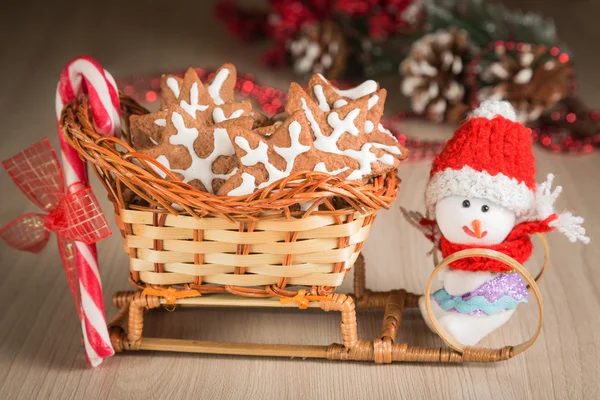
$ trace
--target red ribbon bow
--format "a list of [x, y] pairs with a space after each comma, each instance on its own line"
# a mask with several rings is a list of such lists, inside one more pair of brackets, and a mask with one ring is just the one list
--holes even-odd
[[110, 235], [111, 231], [94, 194], [89, 186], [67, 193], [64, 186], [63, 171], [56, 155], [48, 139], [44, 139], [7, 160], [3, 161], [3, 165], [14, 182], [27, 197], [48, 214], [28, 213], [16, 219], [0, 229], [0, 238], [13, 248], [38, 254], [47, 244], [51, 231], [56, 232], [60, 255], [79, 312], [79, 291], [75, 253], [76, 241], [88, 244], [94, 243]]

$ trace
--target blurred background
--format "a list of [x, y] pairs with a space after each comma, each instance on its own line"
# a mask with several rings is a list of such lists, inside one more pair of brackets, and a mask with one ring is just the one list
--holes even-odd
[[[600, 114], [591, 112], [597, 107], [600, 89], [596, 79], [594, 42], [600, 35], [597, 19], [600, 2], [592, 0], [559, 1], [513, 0], [268, 0], [172, 1], [167, 5], [157, 2], [13, 2], [2, 7], [0, 30], [1, 66], [6, 129], [14, 128], [35, 109], [35, 119], [51, 120], [55, 78], [68, 60], [83, 53], [93, 56], [116, 77], [120, 88], [152, 108], [156, 103], [151, 80], [166, 72], [178, 73], [189, 67], [211, 70], [226, 62], [233, 62], [241, 73], [264, 85], [285, 89], [293, 79], [304, 83], [310, 74], [319, 72], [343, 85], [371, 78], [378, 80], [388, 91], [386, 114], [406, 121], [403, 131], [409, 138], [444, 139], [435, 135], [436, 128], [413, 132], [409, 121], [422, 120], [455, 123], [461, 120], [474, 104], [485, 99], [511, 100], [521, 119], [551, 137], [537, 139], [553, 151], [589, 151], [598, 145], [599, 122]], [[0, 156], [6, 157], [17, 150], [13, 141], [4, 135]], [[278, 108], [270, 104], [266, 111], [274, 111]], [[584, 79], [585, 84], [577, 84], [576, 79]]]
[[[600, 38], [600, 0], [441, 0], [181, 1], [34, 1], [4, 2], [0, 7], [0, 159], [8, 158], [46, 135], [58, 150], [54, 101], [59, 74], [69, 60], [84, 53], [95, 58], [115, 77], [120, 88], [152, 110], [158, 109], [156, 82], [162, 72], [180, 73], [191, 66], [207, 73], [230, 61], [252, 88], [268, 86], [286, 91], [291, 81], [307, 82], [308, 75], [318, 72], [345, 85], [373, 78], [388, 90], [386, 123], [413, 151], [415, 158], [400, 167], [403, 184], [396, 204], [420, 210], [431, 158], [474, 104], [486, 98], [503, 99], [513, 102], [522, 120], [535, 129], [535, 153], [538, 163], [538, 181], [553, 171], [569, 189], [559, 202], [586, 217], [589, 236], [598, 241], [600, 230], [597, 208], [600, 129], [600, 93], [598, 42]], [[516, 360], [490, 368], [358, 365], [210, 356], [199, 358], [182, 355], [130, 355], [116, 357], [96, 372], [86, 369], [79, 340], [80, 329], [54, 243], [38, 256], [0, 247], [0, 302], [10, 305], [0, 319], [0, 391], [9, 394], [1, 398], [81, 398], [86, 397], [123, 398], [132, 386], [138, 396], [181, 396], [201, 393], [212, 397], [333, 398], [327, 388], [344, 398], [394, 398], [400, 393], [446, 399], [452, 393], [481, 398], [598, 398], [598, 326], [600, 313], [598, 251], [593, 246], [562, 249], [564, 238], [550, 238], [555, 265], [573, 267], [552, 269], [543, 287], [548, 316], [541, 343]], [[161, 315], [153, 326], [155, 334], [257, 342], [274, 340], [264, 332], [281, 329], [275, 341], [312, 344], [338, 341], [337, 316], [317, 314], [274, 318], [268, 313], [207, 310], [200, 322], [185, 312], [166, 323]], [[431, 270], [427, 242], [405, 224], [396, 206], [379, 218], [365, 247], [368, 286], [377, 291], [401, 287], [420, 293]], [[115, 235], [99, 244], [105, 300], [109, 320], [115, 313], [109, 299], [115, 291], [128, 289], [128, 255], [121, 251], [119, 238]], [[0, 175], [0, 226], [36, 208], [23, 197], [4, 171]], [[497, 346], [525, 339], [535, 326], [534, 311], [526, 310], [486, 343]], [[401, 334], [420, 345], [440, 344], [416, 315], [405, 320]], [[366, 315], [360, 332], [369, 338], [378, 332], [381, 315]], [[270, 114], [279, 110], [286, 98], [272, 92], [261, 104]], [[110, 205], [97, 179], [91, 182], [116, 233]], [[155, 372], [174, 367], [181, 378], [166, 381]], [[456, 392], [455, 379], [474, 388]], [[531, 264], [540, 265], [542, 255], [536, 254]], [[350, 291], [350, 278], [339, 291]], [[212, 324], [226, 319], [229, 325]], [[183, 335], [179, 326], [190, 327]], [[435, 385], [424, 384], [433, 377]]]
[[[51, 103], [54, 79], [68, 60], [77, 55], [88, 54], [96, 58], [118, 79], [197, 67], [214, 68], [226, 61], [234, 63], [241, 72], [251, 73], [264, 84], [284, 89], [291, 80], [304, 80], [311, 72], [321, 72], [328, 77], [352, 82], [374, 76], [389, 90], [388, 113], [413, 110], [435, 121], [460, 120], [470, 101], [494, 96], [511, 99], [519, 108], [524, 101], [528, 120], [536, 122], [542, 111], [548, 111], [569, 94], [567, 74], [573, 69], [579, 78], [594, 77], [595, 69], [590, 43], [600, 36], [596, 21], [600, 3], [592, 0], [559, 1], [473, 0], [314, 0], [305, 1], [275, 0], [201, 1], [176, 1], [168, 3], [127, 1], [81, 2], [15, 2], [3, 5], [1, 16], [1, 66], [4, 94], [26, 85], [36, 88], [37, 95], [28, 99], [11, 97], [6, 106], [16, 110], [8, 123], [16, 123], [31, 106]], [[538, 47], [527, 51], [536, 57], [531, 66], [535, 74], [521, 87], [507, 86], [527, 65], [521, 65], [518, 52], [499, 55], [485, 47], [495, 40], [522, 42], [529, 45], [561, 49], [557, 54], [539, 54]], [[400, 68], [405, 58], [419, 63], [424, 56], [434, 67], [448, 52], [465, 64], [457, 72], [420, 79], [423, 73], [407, 62]], [[557, 60], [562, 52], [568, 53], [568, 65], [553, 74], [541, 73], [535, 68], [549, 60]], [[592, 83], [578, 86], [577, 96], [586, 106], [593, 107], [599, 88]], [[423, 36], [442, 32], [458, 35], [441, 48]], [[468, 81], [467, 66], [477, 57], [481, 57], [474, 81]], [[449, 98], [443, 93], [458, 84], [464, 97], [457, 98], [456, 89]], [[438, 96], [423, 96], [433, 82], [437, 83]], [[424, 55], [428, 47], [434, 53]], [[545, 89], [538, 81], [546, 81]]]

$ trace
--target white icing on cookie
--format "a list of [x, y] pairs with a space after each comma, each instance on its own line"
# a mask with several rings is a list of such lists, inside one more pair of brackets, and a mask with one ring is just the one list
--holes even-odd
[[199, 91], [197, 82], [192, 84], [190, 91], [190, 103], [186, 102], [185, 100], [181, 100], [180, 105], [182, 109], [183, 109], [191, 116], [195, 119], [196, 117], [196, 111], [205, 111], [208, 107], [208, 105], [202, 105], [198, 103]]
[[364, 125], [364, 132], [367, 134], [371, 133], [373, 131], [374, 127], [373, 121], [367, 120]]
[[224, 83], [228, 77], [230, 72], [227, 68], [220, 70], [214, 78], [212, 83], [208, 86], [208, 90], [209, 94], [213, 100], [216, 105], [220, 105], [225, 104], [223, 100], [220, 96], [220, 92]]
[[372, 95], [368, 100], [368, 110], [372, 109], [372, 107], [373, 107], [377, 104], [379, 100], [379, 96], [377, 95]]
[[[351, 180], [357, 180], [372, 173], [371, 163], [378, 161], [391, 166], [394, 162], [393, 156], [385, 154], [380, 157], [370, 151], [374, 144], [365, 142], [359, 151], [350, 149], [342, 150], [336, 145], [339, 138], [346, 130], [337, 127], [347, 127], [351, 130], [354, 125], [353, 121], [360, 112], [359, 108], [349, 113], [343, 121], [338, 118], [329, 118], [333, 113], [328, 116], [328, 123], [335, 129], [330, 136], [323, 135], [321, 129], [309, 107], [307, 106], [306, 99], [301, 97], [302, 108], [308, 120], [315, 137], [314, 143], [314, 147], [319, 150], [330, 153], [348, 156], [356, 160], [359, 165], [359, 169], [353, 171], [346, 179]], [[359, 111], [354, 118], [347, 118], [355, 111]]]
[[180, 94], [180, 89], [178, 81], [173, 77], [169, 77], [166, 81], [167, 87], [171, 90], [175, 97], [176, 98], [178, 98]]
[[381, 132], [386, 134], [390, 136], [397, 142], [398, 142], [398, 140], [392, 133], [392, 132], [387, 129], [380, 123], [378, 125], [378, 130]]
[[318, 106], [321, 110], [325, 112], [329, 112], [331, 110], [326, 98], [325, 97], [322, 85], [316, 85], [313, 87], [313, 91], [318, 102]]
[[[367, 95], [376, 91], [377, 89], [377, 85], [375, 81], [370, 80], [365, 82], [357, 87], [351, 89], [345, 90], [338, 89], [332, 86], [331, 87], [338, 95], [350, 98], [351, 99], [356, 99]], [[318, 103], [318, 107], [325, 112], [329, 112], [331, 108], [326, 99], [322, 85], [313, 85], [313, 91]], [[373, 95], [368, 100], [368, 108], [369, 110], [376, 105], [379, 100], [379, 95]], [[349, 103], [344, 99], [337, 99], [333, 104], [333, 108], [339, 108]], [[319, 74], [320, 78], [325, 82], [328, 82], [323, 76]]]
[[360, 131], [356, 126], [354, 122], [356, 118], [360, 113], [360, 109], [354, 109], [346, 115], [346, 117], [341, 121], [337, 112], [332, 112], [328, 115], [327, 120], [328, 124], [334, 129], [330, 136], [334, 136], [338, 138], [345, 132], [347, 132], [357, 137]]
[[308, 201], [306, 202], [300, 202], [298, 203], [300, 207], [301, 211], [307, 211], [312, 207], [315, 202], [313, 201]]
[[204, 186], [209, 193], [213, 193], [212, 182], [215, 179], [226, 179], [233, 175], [237, 170], [237, 168], [228, 174], [217, 174], [212, 171], [212, 166], [215, 160], [220, 156], [232, 156], [235, 152], [225, 128], [214, 128], [214, 151], [206, 158], [202, 158], [197, 155], [194, 149], [194, 143], [198, 136], [198, 130], [195, 128], [189, 128], [185, 126], [183, 116], [174, 111], [171, 116], [171, 120], [178, 134], [172, 135], [169, 140], [172, 145], [182, 145], [186, 147], [191, 157], [191, 165], [186, 169], [174, 169], [170, 168], [168, 160], [164, 155], [160, 155], [157, 160], [166, 167], [174, 172], [182, 175], [185, 183], [198, 179]]
[[[340, 96], [349, 98], [354, 100], [368, 95], [376, 91], [377, 91], [377, 83], [373, 80], [368, 80], [356, 87], [345, 90], [339, 89], [331, 86], [334, 91]], [[318, 75], [323, 81], [328, 83], [328, 80], [320, 74]]]
[[237, 196], [246, 195], [252, 193], [256, 187], [255, 179], [256, 178], [252, 175], [245, 172], [241, 174], [242, 182], [238, 187], [233, 189], [228, 192], [228, 196]]
[[[169, 160], [163, 155], [161, 155], [156, 158], [156, 161], [163, 165], [166, 169], [171, 170]], [[163, 170], [151, 163], [149, 163], [150, 165], [153, 169], [161, 178], [165, 179], [167, 175]]]
[[393, 165], [394, 163], [394, 157], [388, 154], [385, 154], [378, 158], [378, 161], [388, 165]]
[[286, 148], [273, 146], [274, 151], [286, 161], [286, 167], [284, 171], [280, 170], [269, 161], [268, 152], [268, 145], [261, 140], [255, 149], [250, 149], [250, 145], [246, 138], [239, 136], [235, 138], [235, 143], [247, 153], [239, 160], [244, 166], [253, 166], [259, 163], [263, 164], [269, 175], [268, 180], [260, 184], [257, 188], [263, 188], [276, 181], [290, 175], [294, 165], [295, 159], [301, 154], [309, 151], [312, 147], [303, 145], [299, 142], [299, 138], [302, 127], [299, 122], [294, 121], [288, 126], [288, 131], [290, 135], [291, 143], [290, 147]]
[[311, 127], [311, 129], [317, 138], [322, 137], [324, 136], [321, 130], [319, 125], [310, 109], [308, 107], [305, 99], [301, 97], [302, 108], [309, 123]]
[[335, 101], [333, 105], [334, 108], [339, 108], [343, 106], [348, 104], [349, 103], [345, 100], [343, 99], [339, 99]]
[[372, 143], [374, 147], [381, 149], [392, 154], [399, 155], [403, 154], [402, 153], [400, 149], [396, 146], [391, 145], [387, 145], [379, 143]]
[[344, 154], [350, 156], [359, 162], [359, 169], [353, 171], [346, 179], [351, 180], [357, 180], [361, 179], [365, 176], [371, 175], [372, 172], [371, 163], [378, 161], [388, 165], [393, 165], [395, 159], [390, 154], [385, 154], [380, 157], [370, 151], [373, 146], [373, 143], [365, 143], [359, 151], [348, 149], [344, 151]]
[[216, 107], [218, 108], [213, 109], [213, 119], [215, 123], [219, 123], [227, 120], [234, 119], [241, 117], [244, 111], [243, 109], [240, 109], [233, 111], [229, 117], [225, 116], [224, 111], [220, 108]]
[[155, 120], [154, 119], [154, 124], [161, 127], [166, 127], [167, 121], [166, 123], [166, 119], [160, 118]]
[[327, 173], [331, 175], [337, 175], [346, 171], [350, 168], [346, 166], [340, 169], [335, 170], [331, 171], [328, 171], [324, 162], [320, 162], [315, 165], [313, 171]]

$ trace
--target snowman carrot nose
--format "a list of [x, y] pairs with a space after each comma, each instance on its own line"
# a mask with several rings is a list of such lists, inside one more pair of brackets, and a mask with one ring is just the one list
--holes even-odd
[[473, 230], [466, 226], [463, 226], [463, 231], [468, 235], [475, 238], [480, 239], [484, 238], [487, 234], [487, 230], [482, 232], [481, 227], [481, 221], [477, 219], [476, 219], [471, 222], [471, 223]]
[[483, 232], [482, 234], [481, 227], [481, 221], [477, 219], [476, 219], [472, 221], [472, 225], [475, 236], [479, 239], [483, 238], [487, 232]]

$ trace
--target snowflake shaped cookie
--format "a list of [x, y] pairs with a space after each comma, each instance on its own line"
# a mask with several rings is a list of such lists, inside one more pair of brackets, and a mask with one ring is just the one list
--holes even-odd
[[269, 185], [296, 172], [313, 171], [325, 172], [334, 175], [347, 176], [351, 167], [357, 168], [358, 164], [349, 157], [341, 155], [325, 155], [315, 147], [312, 136], [311, 124], [302, 110], [298, 110], [276, 126], [274, 132], [266, 137], [259, 129], [252, 131], [230, 131], [230, 137], [233, 143], [236, 154], [239, 158], [239, 171], [220, 188], [219, 195], [245, 195]]
[[[215, 193], [225, 181], [237, 171], [237, 160], [234, 156], [235, 152], [229, 138], [230, 134], [239, 134], [237, 131], [251, 129], [253, 119], [246, 117], [228, 120], [215, 124], [208, 124], [205, 118], [204, 122], [193, 118], [182, 108], [176, 105], [171, 105], [167, 113], [164, 130], [157, 145], [140, 151], [155, 159], [169, 170], [173, 171], [182, 181], [191, 185], [202, 191]], [[164, 172], [156, 168], [157, 172], [165, 176]]]
[[[310, 123], [316, 149], [328, 154], [348, 156], [358, 163], [358, 167], [352, 171], [345, 179], [358, 180], [384, 174], [398, 166], [400, 161], [408, 157], [408, 151], [378, 122], [381, 116], [373, 113], [374, 105], [370, 94], [354, 99], [348, 98], [347, 102], [325, 111], [298, 85], [294, 83], [290, 86], [288, 103], [285, 110], [289, 113], [298, 110], [302, 110]], [[377, 120], [377, 127], [372, 130], [366, 129], [367, 121]]]
[[236, 71], [232, 64], [225, 64], [216, 71], [212, 80], [206, 85], [202, 83], [194, 69], [190, 68], [183, 78], [172, 76], [163, 76], [161, 80], [161, 105], [164, 109], [147, 115], [131, 117], [131, 132], [132, 142], [138, 151], [156, 159], [167, 168], [171, 170], [185, 182], [203, 191], [215, 193], [226, 179], [236, 172], [237, 162], [227, 129], [251, 128], [253, 121], [248, 117], [253, 112], [250, 101], [234, 102], [234, 91], [236, 79]]

